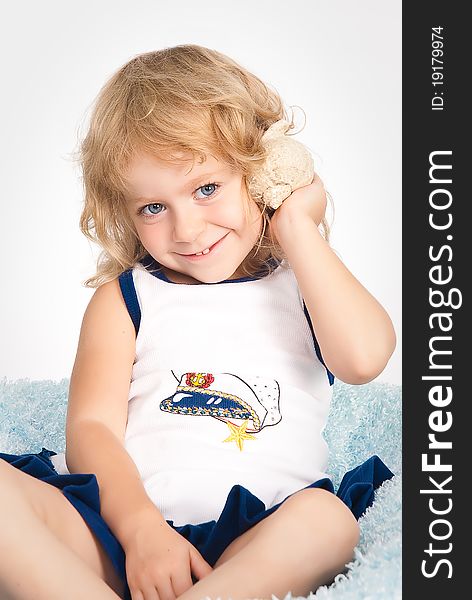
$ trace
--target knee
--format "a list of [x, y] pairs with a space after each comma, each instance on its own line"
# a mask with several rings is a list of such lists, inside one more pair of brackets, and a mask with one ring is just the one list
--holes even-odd
[[43, 488], [49, 492], [48, 501], [50, 495], [56, 493], [61, 494], [60, 490], [37, 479], [33, 476], [16, 468], [11, 464], [0, 458], [0, 485], [2, 492], [0, 495], [0, 505], [5, 514], [13, 514], [19, 511], [23, 512], [28, 509], [32, 511], [40, 518], [44, 521], [45, 503], [42, 498], [41, 489]]
[[5, 460], [0, 458], [0, 480], [2, 491], [2, 496], [5, 494], [3, 493], [8, 491], [15, 488], [18, 481], [17, 469], [12, 465]]
[[22, 498], [18, 479], [16, 471], [16, 468], [11, 465], [3, 459], [0, 459], [0, 486], [1, 488], [0, 501], [2, 509], [9, 508], [14, 508], [19, 505]]
[[352, 560], [354, 555], [354, 548], [358, 545], [360, 537], [360, 529], [357, 521], [348, 507], [346, 507], [346, 511], [343, 517], [340, 515], [334, 523], [333, 530], [333, 542], [338, 546], [340, 555], [344, 564]]
[[359, 542], [360, 534], [359, 524], [350, 509], [334, 494], [323, 489], [309, 488], [300, 492], [293, 497], [298, 496], [296, 511], [301, 519], [314, 535], [320, 535], [329, 537], [332, 548], [337, 548], [338, 553], [348, 561], [352, 558], [354, 549]]

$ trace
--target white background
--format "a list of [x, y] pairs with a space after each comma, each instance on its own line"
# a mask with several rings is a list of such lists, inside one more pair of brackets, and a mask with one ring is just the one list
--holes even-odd
[[0, 105], [2, 119], [0, 233], [2, 280], [0, 299], [0, 378], [60, 379], [71, 374], [83, 312], [93, 292], [81, 283], [94, 272], [97, 250], [81, 235], [78, 225], [82, 199], [80, 173], [72, 158], [85, 129], [91, 104], [108, 77], [136, 54], [177, 44], [196, 43], [226, 53], [267, 82], [281, 94], [286, 105], [302, 105], [307, 117], [306, 128], [296, 137], [313, 151], [316, 168], [334, 198], [335, 214], [331, 243], [346, 265], [388, 311], [394, 323], [398, 341], [394, 355], [378, 381], [401, 383], [401, 2], [370, 0], [300, 1], [203, 0], [174, 2], [107, 0], [96, 2], [32, 1], [12, 3], [3, 11], [0, 40], [2, 61], [2, 91]]

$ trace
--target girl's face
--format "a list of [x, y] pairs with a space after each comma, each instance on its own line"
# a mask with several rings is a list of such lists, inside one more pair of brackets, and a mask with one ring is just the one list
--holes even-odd
[[262, 215], [256, 203], [248, 197], [241, 174], [231, 171], [227, 165], [210, 156], [201, 164], [196, 163], [190, 171], [191, 163], [180, 165], [168, 165], [146, 154], [132, 161], [127, 177], [130, 190], [126, 198], [128, 210], [142, 244], [149, 254], [164, 267], [164, 272], [169, 279], [178, 283], [213, 283], [242, 276], [240, 266], [258, 240], [262, 224]]

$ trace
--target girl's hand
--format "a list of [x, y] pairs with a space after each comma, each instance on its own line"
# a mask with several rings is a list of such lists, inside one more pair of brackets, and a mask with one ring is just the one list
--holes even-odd
[[284, 235], [290, 235], [290, 224], [297, 219], [310, 220], [318, 226], [322, 220], [325, 214], [327, 202], [326, 192], [320, 178], [315, 173], [312, 183], [297, 189], [287, 198], [283, 202], [274, 213], [270, 221], [272, 231], [281, 245], [284, 244], [282, 240]]
[[203, 558], [196, 548], [167, 523], [150, 517], [147, 521], [141, 521], [133, 535], [129, 536], [125, 547], [127, 580], [131, 592], [132, 600], [174, 600], [193, 586], [192, 572], [198, 580], [212, 572], [212, 568]]

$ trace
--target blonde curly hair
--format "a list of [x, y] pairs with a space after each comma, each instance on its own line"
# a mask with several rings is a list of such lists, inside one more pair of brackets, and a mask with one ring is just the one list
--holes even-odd
[[[265, 158], [261, 138], [270, 125], [281, 119], [289, 120], [279, 95], [253, 74], [222, 53], [205, 47], [190, 44], [167, 48], [138, 55], [119, 69], [102, 87], [94, 104], [87, 133], [80, 145], [78, 156], [84, 187], [84, 204], [79, 226], [87, 238], [99, 244], [102, 249], [97, 262], [97, 273], [84, 282], [85, 287], [96, 287], [117, 277], [145, 257], [148, 253], [142, 245], [126, 208], [127, 172], [133, 158], [144, 153], [175, 164], [179, 162], [176, 156], [183, 152], [203, 161], [208, 153], [242, 174], [250, 198], [247, 181]], [[263, 219], [259, 240], [242, 267], [246, 275], [254, 275], [271, 258], [277, 258], [276, 265], [285, 255], [268, 228], [271, 210], [259, 203]], [[329, 238], [329, 224], [323, 219], [320, 227], [325, 240]]]

